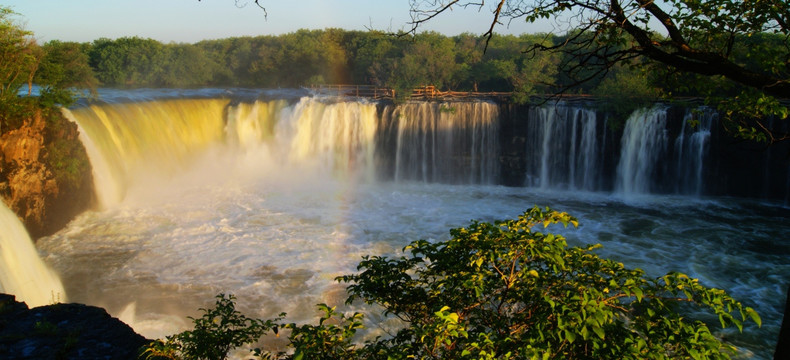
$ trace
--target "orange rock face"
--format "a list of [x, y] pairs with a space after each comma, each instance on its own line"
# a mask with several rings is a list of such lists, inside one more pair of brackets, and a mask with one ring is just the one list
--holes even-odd
[[47, 143], [58, 139], [79, 142], [76, 125], [68, 122], [53, 134], [50, 130], [41, 113], [37, 112], [32, 118], [26, 120], [20, 128], [3, 133], [0, 137], [0, 197], [20, 218], [34, 239], [56, 231], [72, 218], [89, 207], [92, 195], [90, 169], [82, 176], [86, 177], [80, 186], [59, 183], [53, 170], [46, 160], [48, 156]]

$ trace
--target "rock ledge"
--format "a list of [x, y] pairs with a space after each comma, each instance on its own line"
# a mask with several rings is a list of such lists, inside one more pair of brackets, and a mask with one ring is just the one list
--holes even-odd
[[25, 303], [16, 301], [13, 295], [0, 294], [0, 358], [7, 359], [137, 359], [141, 347], [147, 344], [148, 340], [133, 331], [129, 326], [117, 319], [110, 316], [104, 309], [80, 304], [56, 304], [29, 309]]

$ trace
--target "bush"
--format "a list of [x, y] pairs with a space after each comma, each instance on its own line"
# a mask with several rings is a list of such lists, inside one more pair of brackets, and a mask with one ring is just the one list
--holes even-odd
[[320, 305], [325, 314], [317, 326], [288, 324], [280, 326], [292, 330], [289, 338], [293, 354], [257, 352], [269, 358], [298, 359], [553, 359], [727, 359], [736, 349], [715, 337], [705, 322], [686, 319], [690, 311], [705, 311], [716, 315], [722, 327], [733, 325], [742, 330], [743, 322], [750, 319], [760, 324], [758, 313], [733, 299], [722, 290], [706, 288], [684, 274], [670, 273], [655, 279], [647, 278], [643, 271], [627, 269], [622, 263], [600, 258], [592, 252], [599, 246], [568, 247], [563, 237], [539, 231], [552, 224], [577, 225], [577, 220], [568, 214], [535, 207], [516, 219], [492, 223], [474, 222], [468, 227], [449, 230], [453, 238], [445, 242], [414, 241], [403, 250], [409, 254], [399, 257], [367, 256], [358, 266], [359, 274], [341, 276], [338, 280], [349, 284], [347, 304], [358, 300], [383, 307], [385, 314], [402, 320], [402, 326], [392, 336], [354, 345], [350, 339], [361, 326], [361, 315], [340, 316], [340, 325], [327, 325], [336, 313], [325, 305]]
[[204, 314], [199, 318], [191, 318], [196, 327], [191, 331], [187, 331], [167, 337], [166, 341], [156, 340], [148, 345], [141, 356], [147, 359], [188, 359], [217, 360], [226, 359], [228, 352], [232, 349], [256, 341], [271, 330], [276, 331], [277, 326], [275, 322], [282, 319], [264, 320], [250, 319], [235, 309], [235, 297], [231, 295], [219, 294], [216, 298], [215, 307], [210, 309], [200, 309]]

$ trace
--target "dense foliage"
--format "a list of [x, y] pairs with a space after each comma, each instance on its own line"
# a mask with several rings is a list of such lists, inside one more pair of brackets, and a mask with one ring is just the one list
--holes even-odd
[[[363, 302], [383, 311], [384, 315], [402, 321], [388, 336], [359, 344], [351, 338], [363, 327], [362, 314], [343, 315], [324, 304], [318, 305], [323, 313], [317, 325], [275, 324], [282, 319], [252, 321], [234, 314], [216, 320], [217, 312], [209, 309], [203, 318], [195, 321], [197, 329], [170, 337], [157, 354], [167, 354], [171, 358], [191, 357], [185, 349], [217, 346], [220, 351], [211, 359], [222, 359], [228, 351], [227, 341], [216, 342], [211, 336], [195, 338], [194, 333], [205, 329], [208, 318], [222, 326], [229, 321], [245, 327], [249, 333], [259, 337], [259, 330], [287, 330], [291, 351], [275, 353], [257, 349], [256, 353], [270, 359], [679, 359], [726, 359], [736, 352], [734, 347], [721, 341], [700, 317], [700, 313], [710, 314], [713, 323], [742, 329], [745, 321], [761, 322], [758, 315], [720, 290], [708, 288], [683, 274], [672, 272], [657, 278], [648, 278], [640, 269], [628, 269], [621, 263], [600, 258], [593, 253], [597, 246], [568, 247], [564, 238], [542, 230], [553, 224], [576, 225], [577, 221], [571, 215], [535, 207], [516, 219], [492, 223], [474, 222], [469, 226], [450, 230], [452, 238], [444, 242], [414, 241], [403, 250], [407, 254], [399, 257], [367, 256], [358, 264], [358, 274], [342, 276], [337, 280], [349, 283], [347, 304]], [[223, 297], [217, 302], [218, 308], [232, 309]], [[213, 327], [215, 331], [228, 332], [227, 327]]]
[[523, 88], [531, 92], [546, 93], [556, 71], [551, 68], [558, 61], [552, 57], [527, 59], [520, 51], [537, 42], [546, 41], [544, 35], [498, 36], [488, 52], [484, 53], [480, 38], [467, 34], [451, 37], [431, 32], [422, 33], [412, 38], [401, 38], [382, 33], [327, 29], [323, 30], [303, 30], [278, 36], [245, 37], [203, 41], [193, 44], [163, 44], [151, 39], [132, 38], [100, 39], [84, 47], [97, 78], [103, 86], [120, 87], [164, 86], [235, 86], [258, 87], [295, 87], [326, 84], [367, 84], [408, 89], [431, 83], [441, 89], [503, 91]]

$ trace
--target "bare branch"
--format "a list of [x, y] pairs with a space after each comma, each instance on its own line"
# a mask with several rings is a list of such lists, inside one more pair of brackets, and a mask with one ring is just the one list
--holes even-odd
[[489, 29], [484, 35], [486, 38], [485, 46], [483, 52], [487, 50], [489, 43], [494, 33], [493, 32], [495, 25], [499, 23], [499, 19], [505, 0], [500, 0], [499, 4], [494, 12], [494, 16]]
[[[264, 19], [267, 20], [268, 16], [268, 14], [266, 8], [262, 6], [259, 2], [261, 0], [253, 0], [253, 1], [259, 8], [263, 10], [264, 14]], [[241, 8], [242, 8], [246, 7], [247, 3], [241, 3], [241, 0], [234, 0], [235, 4], [236, 7]], [[199, 2], [202, 0], [198, 0]]]

